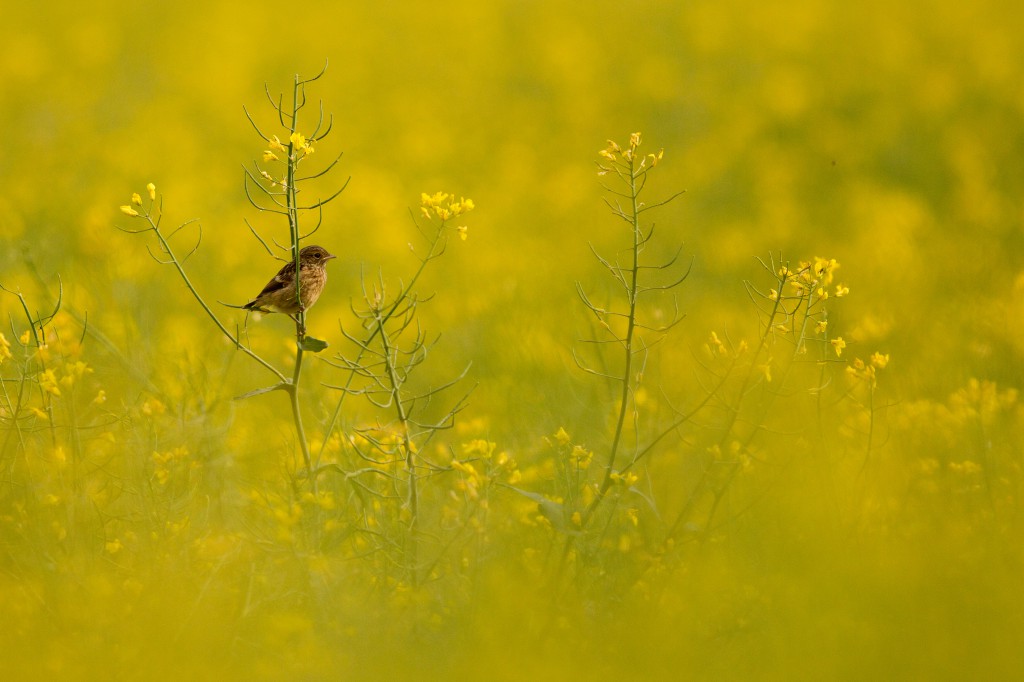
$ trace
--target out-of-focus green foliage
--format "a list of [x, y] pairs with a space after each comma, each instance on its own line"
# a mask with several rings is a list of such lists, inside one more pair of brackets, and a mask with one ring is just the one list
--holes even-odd
[[[6, 6], [0, 29], [0, 123], [9, 140], [0, 165], [0, 284], [25, 298], [0, 291], [0, 620], [0, 669], [8, 679], [620, 678], [625, 679], [1013, 679], [1021, 676], [1024, 412], [1017, 395], [1024, 365], [1024, 57], [1020, 3], [792, 1], [323, 3], [135, 5], [114, 1]], [[244, 224], [285, 243], [288, 229], [246, 203], [241, 171], [267, 149], [244, 117], [243, 104], [268, 132], [278, 123], [267, 101], [328, 61], [329, 69], [308, 93], [335, 117], [312, 162], [345, 153], [333, 175], [302, 190], [314, 199], [352, 177], [314, 239], [335, 254], [327, 290], [309, 318], [310, 333], [342, 351], [363, 272], [397, 285], [414, 270], [420, 192], [452, 191], [476, 202], [467, 230], [421, 278], [420, 324], [440, 339], [415, 377], [425, 391], [470, 368], [465, 383], [477, 386], [453, 428], [430, 438], [421, 455], [438, 467], [423, 479], [415, 580], [407, 567], [408, 512], [397, 498], [398, 469], [374, 462], [373, 482], [353, 473], [358, 455], [397, 437], [369, 406], [351, 400], [328, 435], [342, 374], [328, 363], [307, 361], [306, 427], [328, 470], [316, 492], [297, 473], [293, 424], [281, 394], [233, 400], [268, 379], [209, 324], [173, 271], [154, 262], [118, 207], [154, 181], [170, 225], [200, 218], [204, 239], [187, 268], [206, 300], [245, 303], [277, 267]], [[572, 350], [596, 323], [576, 297], [577, 280], [596, 306], [613, 306], [619, 293], [589, 249], [627, 259], [630, 234], [602, 203], [597, 151], [643, 130], [644, 153], [666, 150], [645, 191], [650, 202], [685, 189], [684, 196], [646, 215], [657, 224], [650, 259], [694, 258], [677, 302], [685, 318], [651, 353], [632, 401], [639, 420], [629, 431], [634, 452], [689, 410], [701, 408], [619, 481], [584, 538], [573, 515], [604, 464], [619, 404], [615, 389], [577, 370]], [[802, 351], [793, 320], [771, 314], [781, 264], [829, 259], [827, 319]], [[250, 341], [281, 367], [293, 352], [287, 320], [248, 320]], [[50, 313], [63, 296], [40, 349], [25, 319]], [[655, 319], [673, 308], [669, 295], [643, 311]]]

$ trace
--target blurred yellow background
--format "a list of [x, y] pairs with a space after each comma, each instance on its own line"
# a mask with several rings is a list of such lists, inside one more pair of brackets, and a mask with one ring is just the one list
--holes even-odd
[[[32, 444], [6, 449], [0, 590], [8, 633], [0, 636], [14, 679], [178, 678], [168, 669], [216, 679], [431, 677], [707, 679], [1013, 678], [1023, 670], [1013, 650], [1021, 636], [1021, 407], [1015, 402], [1024, 364], [1024, 7], [1015, 2], [670, 1], [355, 3], [131, 3], [9, 3], [0, 26], [0, 125], [9, 138], [0, 162], [0, 284], [22, 292], [38, 311], [53, 308], [60, 276], [68, 338], [92, 326], [81, 351], [120, 426], [110, 457], [207, 448], [206, 491], [164, 511], [130, 507], [155, 539], [118, 566], [102, 532], [72, 546], [24, 508], [25, 487], [57, 480], [6, 475], [39, 453]], [[752, 486], [751, 499], [770, 499], [663, 578], [568, 608], [557, 638], [519, 625], [548, 602], [523, 581], [530, 570], [488, 568], [449, 605], [397, 627], [386, 615], [366, 615], [335, 573], [293, 548], [261, 564], [244, 493], [285, 477], [280, 451], [290, 454], [294, 437], [276, 396], [231, 402], [268, 378], [223, 342], [171, 270], [154, 262], [117, 207], [154, 181], [169, 225], [200, 218], [204, 239], [188, 270], [207, 300], [244, 303], [276, 269], [243, 221], [284, 243], [288, 230], [246, 203], [241, 171], [266, 149], [244, 116], [243, 105], [268, 132], [277, 129], [265, 92], [288, 96], [295, 73], [312, 77], [328, 62], [325, 76], [309, 87], [311, 129], [320, 100], [335, 122], [312, 164], [345, 152], [335, 173], [303, 191], [323, 197], [351, 176], [314, 239], [334, 253], [328, 288], [310, 319], [311, 332], [339, 347], [362, 269], [398, 280], [415, 266], [407, 245], [417, 238], [409, 213], [423, 192], [447, 191], [474, 199], [467, 240], [455, 242], [421, 286], [437, 296], [422, 311], [424, 328], [443, 334], [427, 376], [444, 379], [472, 362], [467, 381], [476, 385], [458, 438], [486, 438], [524, 463], [543, 464], [543, 439], [563, 426], [595, 450], [607, 435], [605, 395], [575, 369], [570, 348], [589, 328], [573, 283], [612, 295], [587, 243], [614, 254], [629, 238], [602, 202], [597, 151], [642, 130], [646, 152], [666, 151], [646, 191], [649, 201], [686, 191], [655, 215], [660, 250], [695, 260], [678, 300], [686, 318], [665, 344], [650, 393], [684, 401], [700, 390], [691, 373], [710, 330], [748, 339], [759, 332], [743, 283], [763, 275], [755, 258], [836, 258], [851, 294], [829, 317], [848, 342], [849, 357], [885, 352], [893, 358], [880, 385], [889, 413], [878, 468], [835, 463], [847, 451], [790, 453], [797, 464]], [[300, 599], [238, 604], [261, 581], [278, 581], [300, 593], [318, 579], [336, 604]], [[287, 324], [269, 317], [248, 327], [276, 361], [289, 353]], [[330, 369], [313, 363], [311, 410], [321, 430], [333, 405]], [[3, 293], [0, 304], [9, 341], [25, 330], [17, 297]], [[488, 557], [518, 557], [534, 540], [508, 532]], [[139, 411], [157, 398], [168, 421], [147, 426]], [[814, 419], [811, 411], [793, 412], [781, 431], [798, 432]], [[170, 548], [156, 536], [184, 518], [189, 526]]]

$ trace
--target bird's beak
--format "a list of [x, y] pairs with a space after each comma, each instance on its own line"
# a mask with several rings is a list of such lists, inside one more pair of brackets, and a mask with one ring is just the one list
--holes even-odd
[[338, 257], [335, 255], [331, 254], [327, 254], [327, 255], [324, 260], [336, 259]]

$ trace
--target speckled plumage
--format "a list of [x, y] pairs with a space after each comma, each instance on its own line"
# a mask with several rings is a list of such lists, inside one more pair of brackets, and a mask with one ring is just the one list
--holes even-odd
[[302, 248], [299, 254], [300, 267], [299, 290], [300, 305], [296, 299], [295, 274], [295, 261], [288, 261], [268, 283], [256, 298], [245, 305], [245, 309], [268, 313], [275, 312], [293, 315], [308, 310], [316, 303], [322, 292], [327, 281], [326, 265], [327, 261], [336, 257], [320, 246], [313, 245]]

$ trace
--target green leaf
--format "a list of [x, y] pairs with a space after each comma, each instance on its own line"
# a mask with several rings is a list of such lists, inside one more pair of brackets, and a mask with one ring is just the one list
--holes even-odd
[[317, 353], [327, 348], [329, 344], [325, 341], [309, 336], [305, 336], [300, 343], [300, 347], [305, 351]]

